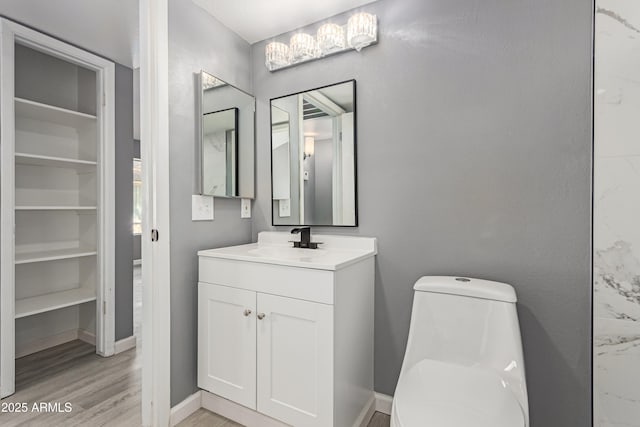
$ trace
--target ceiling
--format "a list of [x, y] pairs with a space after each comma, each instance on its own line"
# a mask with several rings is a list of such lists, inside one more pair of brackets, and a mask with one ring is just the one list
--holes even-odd
[[318, 1], [288, 0], [191, 0], [197, 5], [204, 9], [230, 29], [239, 35], [250, 44], [273, 37], [322, 20], [332, 16], [372, 2], [372, 0], [324, 0]]

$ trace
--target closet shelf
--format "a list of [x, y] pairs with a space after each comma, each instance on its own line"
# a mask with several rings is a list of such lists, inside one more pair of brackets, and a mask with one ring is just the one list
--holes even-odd
[[98, 162], [92, 161], [66, 158], [49, 156], [15, 152], [15, 160], [16, 164], [20, 165], [41, 166], [61, 168], [73, 168], [84, 171], [85, 170], [95, 170]]
[[15, 258], [15, 265], [42, 262], [59, 260], [79, 258], [93, 256], [97, 255], [97, 250], [90, 248], [75, 248], [71, 249], [64, 249], [34, 252], [16, 253]]
[[15, 306], [15, 319], [46, 312], [55, 310], [96, 300], [96, 290], [84, 287], [74, 289], [51, 293], [22, 299], [16, 299]]
[[98, 208], [95, 206], [29, 206], [22, 205], [18, 206], [14, 206], [16, 211], [76, 211], [94, 211]]
[[82, 127], [88, 124], [95, 123], [97, 120], [96, 116], [67, 109], [54, 106], [16, 97], [15, 100], [15, 112], [16, 118], [20, 117], [43, 121], [65, 126], [77, 128]]

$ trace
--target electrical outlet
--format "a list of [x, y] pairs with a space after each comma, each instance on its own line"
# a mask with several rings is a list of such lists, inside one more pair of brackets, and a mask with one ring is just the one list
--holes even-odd
[[242, 200], [241, 198], [241, 218], [251, 218], [251, 199], [247, 199], [243, 198]]
[[213, 196], [196, 195], [192, 195], [192, 221], [209, 221], [214, 220], [214, 200]]
[[281, 199], [278, 204], [279, 206], [279, 217], [289, 217], [291, 216], [290, 207], [290, 199]]

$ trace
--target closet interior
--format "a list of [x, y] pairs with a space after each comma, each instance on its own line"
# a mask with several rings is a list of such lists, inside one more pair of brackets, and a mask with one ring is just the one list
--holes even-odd
[[2, 60], [14, 64], [2, 68], [2, 163], [2, 299], [1, 314], [3, 323], [0, 351], [2, 397], [14, 392], [14, 368], [13, 360], [77, 338], [96, 346], [99, 354], [108, 355], [114, 344], [105, 349], [103, 328], [107, 311], [107, 295], [113, 292], [109, 245], [113, 207], [105, 203], [112, 179], [113, 159], [105, 145], [114, 143], [108, 126], [114, 126], [106, 107], [106, 89], [114, 86], [105, 84], [105, 72], [88, 61], [93, 59], [106, 67], [114, 65], [93, 55], [2, 19], [3, 41]]
[[16, 43], [15, 48], [15, 303], [16, 358], [40, 350], [42, 346], [29, 345], [47, 338], [77, 330], [85, 340], [95, 337], [97, 258], [97, 159], [96, 74], [97, 73]]

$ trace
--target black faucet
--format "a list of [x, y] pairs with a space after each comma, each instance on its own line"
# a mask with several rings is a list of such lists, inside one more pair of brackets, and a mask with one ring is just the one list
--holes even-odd
[[295, 228], [291, 230], [291, 234], [300, 234], [300, 241], [294, 241], [293, 243], [295, 248], [317, 249], [319, 243], [311, 242], [311, 234], [310, 227], [298, 227], [300, 228]]

